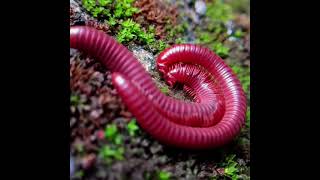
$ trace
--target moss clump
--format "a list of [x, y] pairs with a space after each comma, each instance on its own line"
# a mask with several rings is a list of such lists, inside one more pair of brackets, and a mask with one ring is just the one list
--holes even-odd
[[146, 30], [146, 28], [141, 27], [141, 25], [137, 23], [132, 20], [134, 14], [139, 12], [138, 8], [133, 6], [134, 0], [120, 0], [116, 1], [108, 0], [83, 0], [82, 3], [83, 6], [91, 15], [99, 20], [104, 20], [104, 23], [109, 25], [111, 27], [111, 31], [116, 35], [116, 39], [121, 43], [128, 43], [132, 41], [139, 43], [146, 44], [156, 52], [161, 51], [168, 45], [162, 41], [157, 41], [155, 37], [155, 30], [154, 26], [149, 26]]
[[207, 8], [205, 22], [206, 26], [200, 26], [196, 28], [196, 32], [195, 32], [197, 39], [196, 38], [196, 43], [202, 44], [206, 46], [215, 52], [220, 56], [224, 58], [228, 56], [229, 52], [230, 49], [223, 44], [223, 41], [228, 37], [226, 23], [231, 20], [233, 19], [232, 9], [231, 6], [225, 3], [221, 0], [216, 0], [218, 1], [214, 1], [207, 4]]
[[135, 13], [138, 12], [138, 8], [132, 6], [132, 4], [134, 0], [119, 0], [115, 1], [109, 0], [83, 0], [82, 2], [83, 6], [93, 17], [98, 18], [107, 18], [107, 21], [110, 22], [110, 25], [114, 25], [119, 22], [120, 19], [124, 19], [130, 17]]
[[248, 67], [242, 67], [237, 65], [231, 64], [230, 66], [233, 70], [239, 79], [243, 87], [244, 91], [248, 94], [250, 93], [250, 68]]

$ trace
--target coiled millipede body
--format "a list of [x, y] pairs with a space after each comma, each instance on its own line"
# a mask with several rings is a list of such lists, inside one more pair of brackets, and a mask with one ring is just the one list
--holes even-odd
[[137, 121], [144, 130], [156, 139], [163, 143], [173, 146], [192, 149], [211, 148], [221, 146], [231, 141], [239, 132], [245, 121], [246, 105], [246, 98], [240, 82], [232, 71], [224, 62], [221, 58], [208, 49], [197, 45], [187, 44], [175, 45], [161, 52], [157, 58], [157, 67], [170, 87], [178, 83], [182, 83], [186, 92], [193, 97], [194, 102], [187, 102], [179, 100], [166, 96], [157, 88], [150, 75], [148, 74], [140, 63], [128, 49], [103, 32], [88, 27], [80, 26], [75, 26], [70, 28], [70, 47], [77, 49], [88, 54], [94, 58], [101, 61], [112, 73], [112, 81], [123, 101], [128, 108], [137, 119]]

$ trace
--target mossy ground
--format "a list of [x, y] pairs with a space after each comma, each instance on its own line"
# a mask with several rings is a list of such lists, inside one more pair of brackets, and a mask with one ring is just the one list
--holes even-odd
[[[201, 44], [210, 48], [222, 56], [237, 74], [246, 92], [248, 101], [247, 124], [240, 134], [231, 144], [214, 150], [190, 151], [179, 149], [173, 149], [159, 143], [147, 134], [135, 123], [134, 118], [121, 101], [110, 80], [110, 72], [98, 62], [75, 51], [70, 53], [70, 68], [71, 110], [70, 119], [71, 137], [70, 141], [71, 155], [75, 159], [76, 171], [72, 179], [204, 179], [250, 179], [250, 35], [249, 0], [233, 1], [206, 1], [207, 7], [207, 12], [205, 16], [195, 16], [188, 11], [193, 9], [194, 1], [189, 2], [178, 0], [176, 1], [177, 20], [176, 24], [158, 24], [163, 19], [171, 19], [164, 17], [154, 17], [142, 24], [133, 32], [123, 32], [124, 43], [129, 49], [138, 45], [148, 51], [155, 57], [164, 47], [172, 44], [185, 42]], [[94, 10], [90, 13], [83, 8], [81, 1], [74, 0], [81, 9], [71, 8], [70, 24], [86, 24], [102, 30], [116, 38], [124, 27], [120, 26], [127, 20], [135, 18], [131, 11], [135, 11], [133, 6], [134, 1], [121, 0], [122, 6], [116, 7], [113, 1], [101, 1], [107, 8]], [[157, 71], [153, 71], [151, 74], [159, 88], [167, 95], [181, 99], [188, 100], [187, 96], [178, 88], [171, 89], [167, 87]], [[108, 7], [111, 12], [116, 11], [129, 11], [126, 16], [108, 14]], [[160, 32], [148, 32], [149, 25], [162, 28]], [[155, 0], [145, 0], [139, 3], [140, 8], [153, 2]], [[148, 11], [157, 11], [154, 7]]]

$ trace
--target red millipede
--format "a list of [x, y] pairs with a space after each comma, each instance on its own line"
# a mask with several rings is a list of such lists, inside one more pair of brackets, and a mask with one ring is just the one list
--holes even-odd
[[103, 32], [89, 27], [81, 26], [75, 26], [70, 28], [70, 48], [74, 48], [86, 53], [96, 59], [101, 61], [112, 73], [112, 82], [119, 94], [125, 104], [135, 117], [140, 126], [148, 133], [156, 139], [163, 143], [173, 146], [192, 149], [211, 148], [221, 146], [229, 142], [239, 133], [241, 128], [244, 124], [246, 109], [246, 97], [239, 80], [230, 68], [226, 65], [222, 59], [209, 49], [198, 45], [186, 44], [175, 45], [161, 52], [157, 58], [157, 67], [170, 87], [174, 86], [177, 82], [184, 85], [183, 89], [193, 98], [194, 102], [186, 102], [169, 97], [163, 94], [157, 87], [150, 76], [140, 63], [128, 49]]

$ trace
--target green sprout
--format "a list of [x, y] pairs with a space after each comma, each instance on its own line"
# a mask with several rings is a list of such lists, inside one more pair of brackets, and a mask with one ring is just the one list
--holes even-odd
[[232, 9], [233, 8], [229, 5], [223, 2], [223, 0], [216, 0], [211, 3], [208, 3], [207, 6], [206, 16], [210, 18], [213, 22], [214, 21], [225, 23], [231, 19], [233, 18]]
[[226, 23], [231, 20], [233, 19], [232, 9], [231, 6], [225, 3], [221, 0], [216, 0], [218, 1], [214, 1], [207, 4], [207, 9], [206, 13], [207, 19], [208, 21], [207, 26], [201, 27], [196, 28], [196, 33], [195, 31], [196, 39], [196, 43], [202, 44], [206, 46], [215, 52], [215, 53], [223, 58], [227, 57], [229, 54], [230, 49], [223, 44], [223, 40], [227, 36], [227, 32]]
[[229, 52], [229, 48], [224, 46], [222, 43], [218, 42], [219, 43], [214, 43], [212, 47], [212, 48], [215, 52], [216, 54], [222, 57], [224, 57], [228, 56]]
[[137, 120], [133, 119], [128, 123], [127, 128], [128, 131], [130, 136], [135, 136], [137, 131], [139, 130], [139, 128], [136, 123], [136, 121]]
[[105, 130], [105, 134], [104, 132], [106, 139], [107, 139], [116, 144], [117, 145], [118, 145], [122, 144], [123, 140], [122, 135], [118, 133], [118, 130], [116, 125], [114, 124], [110, 124], [112, 125], [107, 125]]
[[75, 150], [76, 148], [77, 152], [82, 153], [84, 152], [84, 145], [81, 143], [76, 143], [75, 146]]
[[100, 17], [106, 19], [106, 23], [111, 26], [114, 26], [119, 23], [123, 20], [127, 18], [132, 16], [139, 11], [136, 7], [133, 7], [133, 1], [135, 0], [119, 0], [115, 3], [114, 4], [112, 0], [82, 0], [82, 4], [83, 6], [93, 17], [98, 18]]
[[160, 88], [161, 92], [165, 94], [168, 94], [169, 90], [168, 86], [164, 86]]
[[187, 42], [185, 39], [181, 38], [177, 38], [175, 41], [176, 44], [183, 44]]
[[81, 100], [80, 96], [76, 95], [71, 95], [70, 97], [70, 101], [71, 105], [75, 105], [76, 106], [82, 103]]
[[159, 40], [161, 41], [158, 41], [158, 51], [162, 51], [166, 48], [168, 47], [168, 43], [167, 45], [164, 41]]
[[233, 159], [237, 156], [233, 154], [228, 156], [227, 155], [226, 162], [227, 163], [223, 163], [224, 167], [224, 173], [225, 175], [233, 180], [237, 180], [239, 175], [238, 175], [240, 171], [239, 169], [239, 167], [240, 169], [239, 164]]
[[124, 148], [122, 147], [110, 147], [109, 145], [105, 145], [101, 148], [100, 153], [100, 154], [106, 161], [106, 162], [110, 163], [111, 161], [115, 159], [116, 160], [123, 160], [124, 158]]
[[83, 0], [82, 3], [83, 7], [91, 14], [93, 15], [91, 16], [98, 18], [96, 17], [103, 16], [110, 16], [110, 11], [108, 6], [111, 5], [112, 1], [110, 0], [97, 0], [99, 1], [93, 0]]
[[75, 172], [74, 177], [77, 178], [82, 178], [84, 175], [84, 171], [82, 170], [78, 170], [80, 171]]
[[[85, 9], [94, 17], [99, 19], [103, 19], [105, 23], [111, 27], [111, 30], [116, 30], [116, 38], [119, 43], [128, 43], [132, 41], [145, 44], [153, 51], [160, 52], [168, 46], [165, 42], [161, 41], [157, 41], [155, 35], [155, 26], [150, 26], [147, 28], [140, 27], [142, 26], [132, 20], [134, 14], [140, 11], [139, 9], [133, 6], [134, 0], [117, 0], [116, 3], [111, 0], [82, 0], [82, 4]], [[183, 31], [183, 28], [187, 25], [183, 24], [176, 27], [172, 33]]]
[[169, 180], [171, 176], [171, 173], [166, 171], [160, 171], [158, 174], [158, 179], [161, 180]]
[[238, 29], [234, 32], [233, 36], [237, 38], [242, 38], [244, 36], [244, 32], [240, 29]]
[[123, 139], [121, 134], [117, 134], [114, 139], [113, 142], [117, 145], [121, 145], [123, 143]]
[[117, 39], [120, 43], [124, 42], [126, 43], [133, 40], [138, 40], [142, 42], [147, 44], [151, 44], [155, 42], [154, 27], [151, 26], [147, 31], [147, 32], [143, 30], [139, 24], [135, 22], [131, 19], [127, 19], [121, 23], [121, 28], [117, 35]]
[[110, 124], [112, 125], [107, 125], [105, 131], [105, 137], [110, 140], [113, 140], [117, 134], [118, 132], [117, 126], [114, 124]]

